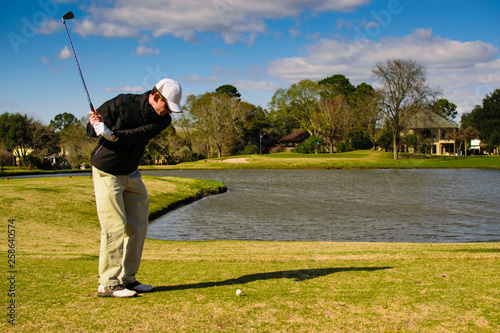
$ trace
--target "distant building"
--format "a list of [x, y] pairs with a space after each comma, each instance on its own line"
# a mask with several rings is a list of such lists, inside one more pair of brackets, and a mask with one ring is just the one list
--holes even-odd
[[472, 139], [470, 145], [470, 153], [473, 155], [487, 154], [486, 148], [488, 146], [482, 142], [478, 139]]
[[299, 144], [305, 141], [310, 136], [309, 132], [301, 130], [297, 130], [293, 132], [278, 140], [281, 146], [284, 150], [289, 151], [294, 148]]
[[51, 165], [55, 165], [60, 164], [62, 159], [61, 157], [61, 153], [59, 152], [54, 152], [53, 154], [47, 155], [43, 157], [45, 162]]
[[[456, 133], [458, 129], [458, 125], [434, 113], [422, 113], [418, 114], [410, 121], [409, 127], [409, 132], [420, 136], [427, 139], [432, 139], [432, 145], [430, 153], [438, 155], [454, 155], [456, 152]], [[407, 147], [409, 152], [414, 152], [412, 148]]]

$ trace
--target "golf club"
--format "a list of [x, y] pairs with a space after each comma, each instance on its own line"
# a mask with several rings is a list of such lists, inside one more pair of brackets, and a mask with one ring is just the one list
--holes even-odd
[[62, 21], [65, 27], [67, 34], [76, 63], [81, 79], [88, 101], [91, 111], [92, 112], [96, 111], [95, 110], [92, 104], [88, 90], [85, 83], [81, 69], [72, 43], [66, 24], [65, 20], [73, 19], [75, 17], [74, 16], [73, 12], [69, 11], [64, 15], [62, 17]]

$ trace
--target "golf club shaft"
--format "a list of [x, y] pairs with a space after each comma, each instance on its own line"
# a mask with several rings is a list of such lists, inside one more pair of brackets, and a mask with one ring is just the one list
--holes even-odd
[[65, 27], [72, 51], [72, 52], [74, 56], [77, 68], [79, 72], [80, 76], [86, 95], [90, 108], [91, 112], [94, 112], [95, 110], [91, 101], [89, 93], [85, 83], [84, 79], [74, 48], [68, 31], [65, 20], [63, 18], [63, 23]]

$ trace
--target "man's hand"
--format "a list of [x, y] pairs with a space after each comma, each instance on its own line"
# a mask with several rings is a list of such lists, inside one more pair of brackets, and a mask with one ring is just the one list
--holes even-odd
[[104, 124], [102, 116], [98, 114], [97, 110], [95, 109], [94, 108], [94, 112], [89, 112], [90, 118], [90, 123], [93, 127], [95, 131], [97, 136], [101, 136], [110, 141], [116, 141], [116, 137], [112, 131]]
[[101, 136], [110, 141], [116, 141], [116, 137], [112, 131], [102, 122], [95, 122], [93, 125], [93, 127], [97, 135], [97, 136]]
[[103, 119], [101, 115], [100, 116], [95, 108], [94, 111], [95, 112], [89, 112], [90, 118], [90, 123], [93, 127], [95, 123], [99, 122], [103, 122]]

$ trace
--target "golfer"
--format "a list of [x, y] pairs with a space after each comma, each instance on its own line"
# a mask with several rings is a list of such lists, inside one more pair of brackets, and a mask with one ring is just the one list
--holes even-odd
[[90, 112], [90, 121], [87, 127], [87, 134], [91, 137], [100, 137], [91, 157], [93, 181], [98, 215], [101, 227], [101, 237], [99, 267], [99, 278], [98, 297], [133, 297], [138, 293], [152, 291], [154, 286], [141, 283], [136, 279], [148, 226], [148, 211], [149, 207], [147, 191], [142, 181], [138, 167], [148, 141], [168, 127], [172, 120], [170, 113], [183, 113], [180, 105], [182, 93], [181, 87], [175, 80], [163, 79], [150, 91], [140, 94], [122, 94], [106, 102], [94, 112]]

